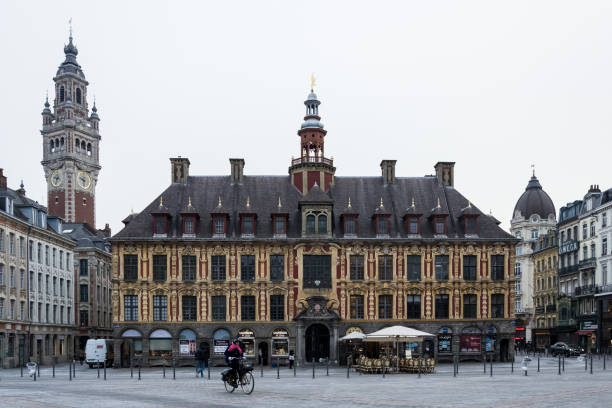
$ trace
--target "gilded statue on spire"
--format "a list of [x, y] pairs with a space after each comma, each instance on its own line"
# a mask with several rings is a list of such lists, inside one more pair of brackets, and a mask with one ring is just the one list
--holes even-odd
[[314, 92], [314, 86], [316, 85], [315, 81], [315, 77], [313, 72], [311, 75], [311, 82], [310, 89], [311, 87], [310, 91], [313, 92]]

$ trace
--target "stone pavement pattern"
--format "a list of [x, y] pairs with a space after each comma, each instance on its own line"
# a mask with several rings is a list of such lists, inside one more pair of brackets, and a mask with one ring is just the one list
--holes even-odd
[[68, 381], [67, 366], [58, 367], [53, 379], [50, 367], [41, 367], [41, 376], [35, 383], [25, 372], [22, 379], [18, 369], [0, 370], [0, 407], [7, 407], [183, 407], [308, 407], [334, 406], [341, 407], [505, 407], [526, 406], [549, 407], [574, 407], [609, 406], [612, 387], [612, 367], [604, 372], [601, 361], [595, 360], [592, 375], [584, 371], [584, 362], [574, 358], [566, 360], [563, 375], [557, 375], [557, 360], [541, 359], [541, 373], [536, 373], [537, 361], [529, 363], [528, 377], [520, 368], [520, 363], [515, 363], [512, 374], [510, 364], [494, 364], [492, 378], [487, 364], [487, 374], [483, 374], [483, 364], [461, 364], [458, 377], [454, 378], [451, 364], [438, 366], [436, 374], [421, 376], [405, 374], [397, 375], [360, 375], [352, 371], [350, 378], [346, 379], [346, 369], [331, 367], [327, 377], [325, 367], [316, 367], [316, 378], [312, 379], [312, 368], [299, 368], [295, 379], [291, 370], [280, 368], [281, 379], [276, 379], [276, 370], [266, 370], [262, 379], [259, 370], [255, 370], [255, 392], [251, 395], [244, 395], [239, 388], [232, 395], [225, 391], [219, 375], [222, 368], [211, 368], [211, 380], [196, 378], [191, 368], [179, 368], [176, 372], [176, 380], [172, 380], [172, 369], [166, 369], [166, 378], [162, 378], [162, 368], [144, 369], [139, 382], [136, 368], [132, 379], [129, 369], [107, 369], [107, 381], [97, 378], [97, 370], [78, 365], [75, 379]]

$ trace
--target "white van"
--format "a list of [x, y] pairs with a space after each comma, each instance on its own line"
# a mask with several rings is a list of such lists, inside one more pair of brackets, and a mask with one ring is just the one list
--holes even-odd
[[85, 360], [91, 369], [96, 365], [102, 366], [105, 361], [108, 368], [112, 364], [113, 356], [113, 352], [112, 343], [104, 339], [89, 339], [86, 344], [85, 353]]

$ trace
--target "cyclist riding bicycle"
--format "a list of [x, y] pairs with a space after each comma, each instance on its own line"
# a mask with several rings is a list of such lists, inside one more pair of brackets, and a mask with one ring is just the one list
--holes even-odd
[[237, 385], [239, 366], [240, 368], [240, 359], [243, 355], [242, 350], [239, 345], [239, 338], [237, 335], [233, 340], [232, 344], [229, 345], [224, 353], [227, 365], [232, 369], [230, 377], [234, 385]]

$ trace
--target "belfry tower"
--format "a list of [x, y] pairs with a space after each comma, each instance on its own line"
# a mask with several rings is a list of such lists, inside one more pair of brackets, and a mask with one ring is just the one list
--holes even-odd
[[305, 103], [306, 109], [306, 115], [300, 129], [297, 133], [300, 138], [300, 158], [293, 158], [289, 170], [290, 177], [293, 185], [305, 195], [313, 187], [315, 183], [324, 191], [328, 191], [334, 180], [335, 168], [333, 165], [333, 158], [326, 158], [324, 154], [324, 147], [325, 137], [327, 132], [320, 121], [319, 110], [319, 106], [321, 103], [314, 92], [314, 76], [313, 78], [310, 92]]
[[99, 172], [101, 168], [99, 164], [99, 143], [101, 138], [99, 132], [99, 118], [94, 100], [90, 115], [87, 99], [87, 89], [88, 83], [82, 70], [76, 59], [79, 50], [74, 46], [71, 28], [68, 44], [64, 46], [65, 59], [60, 65], [54, 78], [55, 86], [55, 95], [52, 112], [47, 96], [42, 114], [43, 158], [42, 162], [48, 187], [48, 206], [49, 214], [61, 217], [67, 222], [87, 223], [95, 229], [95, 189]]

